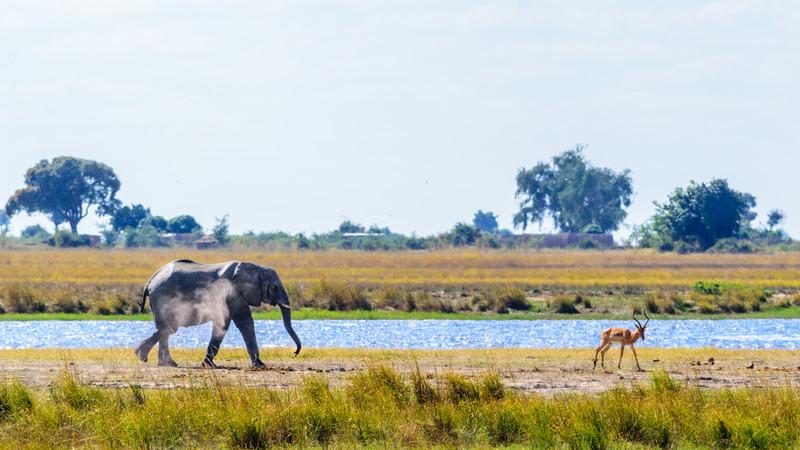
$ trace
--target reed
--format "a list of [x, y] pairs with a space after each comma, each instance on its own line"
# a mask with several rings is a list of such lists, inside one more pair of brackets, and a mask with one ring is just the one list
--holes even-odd
[[[800, 253], [783, 253], [740, 255], [714, 254], [681, 255], [636, 251], [583, 252], [571, 251], [513, 251], [465, 249], [417, 252], [307, 251], [281, 252], [264, 252], [229, 250], [203, 251], [173, 248], [140, 250], [89, 250], [6, 251], [0, 254], [0, 305], [7, 312], [92, 313], [102, 315], [138, 313], [142, 286], [153, 272], [167, 261], [188, 257], [205, 263], [235, 259], [252, 261], [276, 267], [296, 304], [326, 310], [367, 310], [375, 308], [409, 311], [462, 312], [504, 312], [517, 310], [546, 311], [548, 301], [560, 295], [591, 297], [585, 312], [605, 314], [603, 310], [629, 309], [632, 303], [642, 304], [655, 291], [663, 292], [660, 298], [651, 299], [648, 308], [667, 314], [678, 314], [690, 310], [700, 313], [751, 313], [770, 309], [774, 306], [790, 306], [800, 285]], [[788, 295], [784, 304], [756, 301], [766, 291]], [[718, 286], [734, 288], [713, 292], [698, 292], [693, 299], [687, 296], [695, 287]], [[602, 301], [613, 297], [614, 302]]]

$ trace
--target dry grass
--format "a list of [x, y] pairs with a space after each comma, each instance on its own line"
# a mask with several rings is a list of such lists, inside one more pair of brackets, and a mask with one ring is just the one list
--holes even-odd
[[733, 281], [757, 287], [783, 287], [800, 288], [800, 253], [786, 253], [742, 255], [698, 254], [687, 255], [663, 254], [641, 251], [574, 252], [448, 250], [431, 252], [369, 252], [347, 251], [268, 253], [247, 251], [199, 251], [188, 249], [130, 251], [64, 250], [42, 251], [11, 251], [0, 254], [0, 284], [23, 283], [56, 283], [106, 285], [142, 285], [158, 267], [176, 258], [188, 258], [204, 262], [214, 262], [235, 259], [252, 261], [276, 267], [286, 283], [314, 284], [322, 280], [340, 280], [369, 287], [394, 286], [460, 287], [493, 285], [592, 287], [597, 286], [688, 287], [699, 280], [716, 280]]
[[[41, 251], [8, 251], [0, 254], [0, 299], [7, 312], [90, 312], [98, 314], [129, 314], [139, 312], [138, 305], [142, 286], [156, 269], [175, 258], [189, 258], [202, 262], [246, 260], [276, 267], [296, 305], [335, 310], [393, 309], [407, 311], [476, 312], [493, 311], [502, 313], [517, 309], [539, 312], [547, 310], [550, 299], [582, 293], [598, 296], [582, 306], [582, 311], [604, 314], [628, 310], [633, 303], [642, 303], [645, 293], [661, 290], [686, 294], [697, 281], [728, 283], [750, 288], [789, 292], [791, 296], [800, 286], [800, 252], [750, 255], [704, 254], [682, 255], [635, 251], [584, 252], [568, 251], [495, 251], [470, 249], [416, 252], [370, 252], [348, 251], [266, 252], [223, 250], [199, 251], [190, 249], [110, 250], [77, 249]], [[762, 305], [746, 299], [730, 299], [720, 303], [713, 299], [699, 298], [692, 302], [701, 313], [733, 313], [760, 311]], [[664, 299], [652, 299], [650, 308], [671, 314], [678, 309], [675, 304]], [[777, 306], [770, 303], [763, 305], [766, 309]]]

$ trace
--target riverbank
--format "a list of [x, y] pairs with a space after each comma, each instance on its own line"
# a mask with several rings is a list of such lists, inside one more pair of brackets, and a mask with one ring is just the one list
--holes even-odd
[[135, 360], [131, 349], [0, 351], [0, 440], [10, 447], [232, 447], [265, 448], [277, 446], [352, 448], [356, 446], [399, 447], [482, 447], [504, 445], [587, 448], [630, 447], [742, 447], [781, 448], [793, 446], [800, 438], [799, 351], [736, 351], [639, 348], [638, 353], [644, 372], [635, 372], [628, 354], [621, 369], [592, 370], [593, 349], [442, 351], [307, 349], [296, 359], [288, 349], [263, 349], [267, 370], [250, 371], [244, 350], [224, 350], [219, 359], [222, 370], [199, 369], [201, 350], [175, 350], [175, 356], [184, 368], [161, 368]]
[[[631, 318], [629, 313], [611, 313], [583, 312], [576, 314], [561, 314], [549, 312], [537, 312], [515, 311], [503, 314], [493, 312], [475, 313], [460, 312], [456, 313], [444, 313], [440, 312], [375, 310], [334, 311], [309, 308], [300, 308], [293, 311], [293, 320], [627, 320]], [[800, 319], [800, 306], [787, 306], [763, 311], [751, 311], [743, 313], [724, 313], [708, 314], [688, 312], [679, 314], [648, 313], [652, 319], [687, 320], [746, 319]], [[151, 313], [123, 314], [100, 314], [88, 313], [10, 313], [0, 314], [0, 321], [32, 321], [55, 320], [72, 321], [87, 320], [130, 321], [150, 321], [154, 319]], [[255, 311], [252, 316], [257, 320], [281, 320], [280, 311]]]
[[800, 387], [800, 350], [725, 350], [714, 348], [674, 349], [639, 347], [637, 353], [643, 372], [636, 371], [632, 352], [626, 350], [620, 370], [616, 368], [620, 348], [615, 347], [606, 354], [606, 370], [593, 366], [594, 348], [563, 349], [412, 350], [306, 348], [295, 359], [290, 349], [265, 348], [260, 351], [268, 367], [265, 371], [251, 371], [245, 350], [238, 348], [223, 348], [216, 359], [222, 370], [209, 371], [199, 367], [205, 351], [201, 349], [172, 349], [173, 356], [182, 368], [162, 368], [157, 366], [155, 351], [147, 364], [135, 359], [132, 349], [83, 349], [79, 350], [47, 349], [0, 350], [0, 378], [19, 378], [26, 386], [47, 387], [64, 368], [72, 370], [87, 384], [109, 387], [141, 386], [155, 388], [187, 387], [204, 385], [212, 378], [220, 383], [247, 386], [265, 386], [276, 389], [289, 389], [301, 385], [305, 377], [321, 373], [332, 386], [342, 385], [355, 373], [377, 365], [386, 365], [406, 375], [419, 368], [430, 373], [457, 373], [471, 379], [490, 372], [498, 372], [509, 389], [547, 396], [563, 393], [599, 393], [620, 385], [627, 386], [646, 381], [653, 371], [664, 371], [682, 385], [708, 389], [792, 384]]

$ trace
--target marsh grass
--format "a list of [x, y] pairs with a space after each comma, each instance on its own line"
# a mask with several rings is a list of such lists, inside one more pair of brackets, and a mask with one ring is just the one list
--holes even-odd
[[375, 366], [353, 375], [345, 385], [332, 390], [323, 376], [310, 376], [296, 389], [278, 392], [267, 388], [221, 385], [210, 379], [196, 388], [151, 390], [134, 387], [114, 389], [84, 385], [75, 374], [65, 370], [47, 389], [34, 391], [13, 380], [0, 383], [0, 441], [7, 447], [123, 447], [136, 448], [193, 447], [271, 448], [277, 446], [310, 446], [447, 447], [502, 446], [593, 448], [644, 447], [784, 448], [794, 446], [800, 437], [800, 391], [792, 386], [780, 386], [713, 391], [684, 387], [661, 371], [653, 374], [649, 383], [628, 387], [617, 387], [597, 396], [578, 394], [547, 398], [511, 392], [502, 386], [498, 373], [490, 372], [470, 380], [451, 374], [435, 376], [417, 371], [406, 375], [384, 366]]
[[[0, 313], [91, 313], [96, 316], [131, 315], [139, 313], [142, 287], [151, 274], [163, 264], [177, 258], [190, 258], [204, 263], [238, 259], [270, 265], [278, 269], [295, 305], [326, 311], [365, 313], [378, 309], [391, 313], [448, 313], [493, 315], [499, 317], [529, 314], [591, 314], [600, 315], [629, 314], [631, 306], [647, 303], [648, 311], [669, 315], [762, 313], [782, 316], [800, 286], [800, 253], [741, 255], [680, 255], [635, 251], [605, 252], [476, 250], [468, 249], [416, 252], [310, 251], [296, 252], [257, 252], [250, 250], [199, 251], [190, 249], [108, 250], [73, 249], [42, 251], [5, 251], [0, 258]], [[579, 308], [570, 308], [564, 301], [565, 312], [547, 311], [546, 303], [555, 303], [578, 294], [584, 299]], [[784, 303], [762, 295], [767, 289], [789, 295]]]

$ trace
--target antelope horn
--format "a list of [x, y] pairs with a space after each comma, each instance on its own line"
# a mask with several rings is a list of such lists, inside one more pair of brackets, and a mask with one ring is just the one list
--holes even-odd
[[644, 314], [647, 320], [646, 321], [644, 325], [645, 327], [649, 323], [650, 319], [646, 312], [646, 310], [644, 310]]
[[635, 316], [635, 310], [634, 308], [632, 316], [634, 321], [638, 324], [638, 326], [642, 327], [642, 325]]

